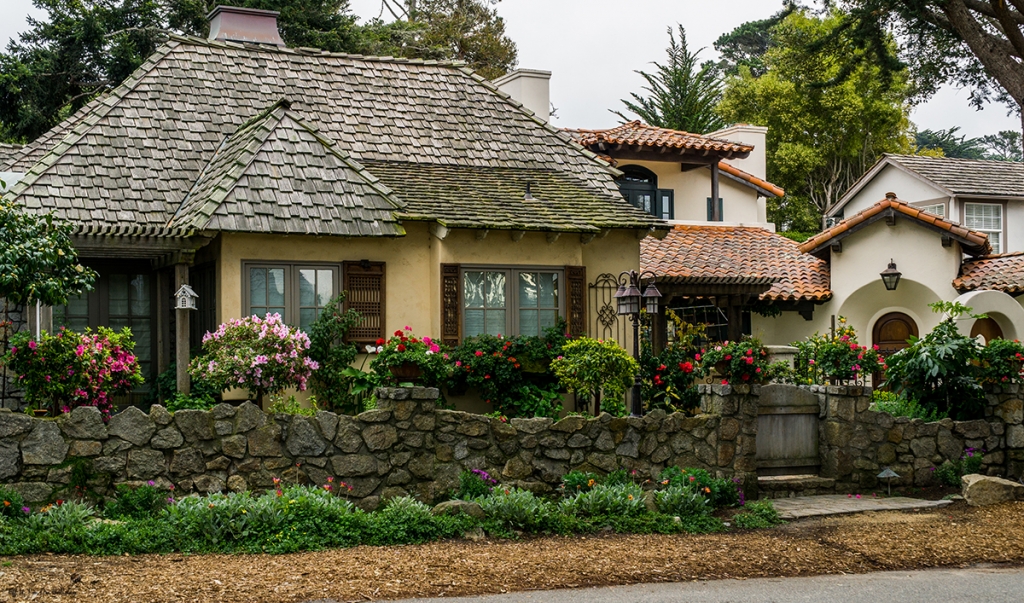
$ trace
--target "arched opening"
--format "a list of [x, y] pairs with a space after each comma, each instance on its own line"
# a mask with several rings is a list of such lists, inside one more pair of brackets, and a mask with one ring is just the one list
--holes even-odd
[[996, 320], [989, 317], [976, 320], [972, 327], [970, 335], [973, 338], [982, 337], [984, 344], [995, 339], [999, 339], [1003, 338], [1003, 332], [1000, 326]]
[[652, 215], [660, 215], [657, 209], [657, 175], [649, 169], [634, 165], [627, 165], [619, 168], [624, 174], [618, 180], [620, 191], [630, 204]]
[[917, 323], [909, 316], [901, 312], [891, 312], [880, 317], [874, 325], [872, 338], [873, 344], [879, 346], [879, 352], [885, 357], [909, 346], [908, 340], [911, 336], [915, 337], [919, 335]]

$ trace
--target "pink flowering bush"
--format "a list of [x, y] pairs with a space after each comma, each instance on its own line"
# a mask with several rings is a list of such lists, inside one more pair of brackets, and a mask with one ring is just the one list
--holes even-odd
[[396, 330], [388, 340], [377, 339], [376, 355], [371, 364], [371, 369], [385, 382], [396, 383], [400, 380], [393, 375], [390, 369], [408, 364], [417, 366], [423, 374], [416, 380], [427, 387], [438, 387], [444, 384], [451, 374], [448, 350], [442, 347], [442, 343], [427, 336], [419, 338], [414, 335], [410, 327], [406, 326], [403, 330]]
[[711, 368], [715, 369], [717, 382], [724, 384], [748, 384], [761, 383], [767, 381], [768, 359], [768, 352], [758, 339], [749, 338], [744, 340], [711, 344], [694, 357], [700, 364], [700, 375], [711, 375]]
[[82, 334], [62, 328], [54, 335], [44, 332], [37, 342], [29, 333], [18, 333], [12, 339], [12, 348], [2, 361], [16, 376], [20, 387], [24, 388], [26, 400], [32, 408], [45, 408], [66, 413], [79, 406], [96, 406], [107, 420], [110, 416], [115, 396], [125, 394], [144, 382], [134, 350], [130, 329], [124, 328], [119, 333], [101, 326], [95, 333], [88, 330]]
[[245, 389], [259, 401], [264, 395], [279, 393], [290, 386], [304, 391], [312, 372], [318, 368], [318, 363], [307, 355], [311, 342], [305, 333], [284, 323], [277, 313], [262, 318], [255, 316], [231, 320], [203, 337], [202, 354], [191, 362], [189, 371], [193, 378], [220, 385], [224, 389], [234, 387]]
[[868, 380], [873, 373], [884, 371], [886, 367], [877, 345], [870, 347], [858, 343], [856, 330], [847, 323], [846, 319], [840, 315], [835, 333], [822, 335], [816, 334], [803, 341], [791, 344], [799, 350], [795, 361], [795, 368], [798, 381], [808, 384], [827, 384], [835, 382], [858, 381]]

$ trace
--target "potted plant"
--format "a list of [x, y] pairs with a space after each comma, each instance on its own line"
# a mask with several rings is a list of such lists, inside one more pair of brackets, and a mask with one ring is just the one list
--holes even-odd
[[702, 373], [716, 377], [721, 377], [721, 384], [750, 384], [765, 382], [768, 365], [768, 352], [758, 340], [750, 338], [739, 341], [716, 344], [703, 350], [699, 360]]
[[429, 337], [416, 337], [407, 325], [403, 330], [398, 330], [387, 340], [381, 339], [377, 341], [377, 355], [371, 363], [371, 369], [383, 379], [399, 384], [408, 383], [437, 387], [447, 378], [449, 370], [447, 365], [448, 355], [438, 342]]

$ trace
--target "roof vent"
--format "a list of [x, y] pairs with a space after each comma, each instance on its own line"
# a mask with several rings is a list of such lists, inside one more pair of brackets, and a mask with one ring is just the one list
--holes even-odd
[[207, 17], [210, 24], [210, 31], [208, 39], [224, 41], [243, 42], [281, 46], [286, 46], [279, 33], [277, 23], [279, 12], [273, 11], [218, 5]]

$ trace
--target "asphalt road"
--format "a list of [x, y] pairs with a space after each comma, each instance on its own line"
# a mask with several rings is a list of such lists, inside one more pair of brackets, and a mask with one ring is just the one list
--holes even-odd
[[636, 585], [632, 586], [525, 592], [477, 597], [405, 600], [401, 603], [715, 603], [815, 603], [831, 602], [968, 603], [1024, 603], [1024, 569], [995, 566], [978, 566], [973, 568], [886, 572], [853, 575], [709, 581], [705, 582]]

